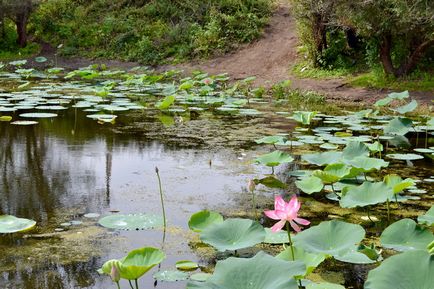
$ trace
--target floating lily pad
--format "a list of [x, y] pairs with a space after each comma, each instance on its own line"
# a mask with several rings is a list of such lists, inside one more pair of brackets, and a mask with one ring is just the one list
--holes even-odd
[[318, 153], [308, 154], [302, 155], [302, 159], [312, 164], [318, 165], [321, 166], [328, 164], [337, 163], [342, 159], [342, 152], [328, 151], [329, 152]]
[[189, 276], [187, 273], [179, 271], [173, 270], [167, 270], [159, 272], [158, 272], [153, 275], [153, 278], [159, 281], [173, 282], [180, 281], [188, 280]]
[[176, 268], [180, 270], [187, 270], [185, 271], [193, 270], [197, 269], [199, 267], [197, 263], [192, 261], [186, 260], [176, 261]]
[[21, 126], [34, 125], [39, 123], [36, 121], [32, 121], [20, 120], [22, 121], [17, 121], [11, 122], [11, 124], [16, 125], [23, 125]]
[[253, 246], [264, 241], [265, 237], [265, 229], [258, 223], [248, 219], [232, 218], [205, 228], [201, 233], [200, 237], [203, 242], [215, 247], [218, 251], [237, 250]]
[[424, 157], [420, 155], [416, 154], [409, 153], [407, 154], [387, 154], [386, 157], [399, 160], [414, 160], [423, 159]]
[[434, 241], [434, 236], [432, 232], [428, 229], [424, 228], [420, 226], [414, 221], [410, 219], [403, 219], [392, 224], [385, 229], [381, 235], [380, 239], [383, 247], [394, 249], [398, 251], [402, 251], [422, 249], [422, 250], [426, 249], [427, 245], [433, 241]]
[[21, 114], [18, 116], [25, 118], [53, 118], [58, 116], [57, 114], [53, 113], [23, 113], [25, 114]]
[[12, 117], [10, 116], [0, 116], [0, 121], [4, 122], [8, 122], [12, 120]]
[[212, 274], [200, 272], [201, 273], [196, 273], [191, 275], [190, 278], [190, 280], [201, 282], [204, 282], [209, 279], [212, 275]]
[[277, 188], [284, 189], [288, 187], [287, 184], [284, 183], [275, 177], [273, 176], [267, 176], [267, 177], [260, 179], [256, 179], [254, 180], [256, 184], [261, 184], [269, 188]]
[[138, 230], [149, 229], [163, 226], [163, 221], [162, 217], [156, 215], [146, 214], [136, 214], [122, 215], [112, 215], [101, 218], [98, 222], [101, 225], [107, 228], [115, 229], [128, 230]]
[[36, 224], [36, 222], [32, 220], [23, 218], [19, 218], [11, 215], [0, 215], [0, 234], [10, 233], [21, 232], [29, 230], [33, 228]]
[[337, 284], [330, 283], [324, 282], [320, 283], [310, 283], [305, 286], [306, 289], [345, 289], [345, 287], [341, 285]]
[[89, 213], [82, 215], [86, 218], [99, 218], [100, 216], [100, 214], [96, 213]]

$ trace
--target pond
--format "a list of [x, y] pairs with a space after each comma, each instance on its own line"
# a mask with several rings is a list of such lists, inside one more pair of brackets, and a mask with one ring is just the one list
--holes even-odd
[[[328, 152], [347, 147], [349, 142], [375, 143], [379, 130], [391, 123], [392, 117], [374, 115], [368, 120], [351, 113], [341, 116], [299, 114], [288, 120], [292, 110], [288, 103], [258, 98], [244, 99], [251, 91], [241, 83], [235, 90], [228, 84], [226, 76], [195, 75], [176, 84], [180, 78], [174, 71], [162, 74], [110, 71], [87, 68], [70, 73], [66, 78], [33, 70], [18, 69], [15, 73], [1, 73], [0, 82], [0, 117], [13, 117], [0, 122], [0, 213], [36, 220], [38, 226], [29, 232], [0, 235], [1, 260], [0, 267], [0, 288], [116, 288], [109, 278], [96, 272], [108, 260], [121, 258], [133, 249], [147, 246], [162, 248], [168, 258], [138, 281], [141, 288], [185, 288], [186, 282], [156, 282], [152, 276], [156, 271], [175, 270], [175, 263], [180, 260], [191, 260], [200, 264], [202, 272], [212, 272], [216, 260], [226, 259], [231, 253], [216, 253], [211, 247], [200, 242], [199, 235], [189, 230], [188, 221], [192, 214], [207, 208], [228, 217], [254, 218], [259, 213], [261, 223], [268, 227], [274, 225], [262, 215], [262, 209], [271, 209], [274, 194], [291, 191], [301, 193], [303, 213], [314, 225], [326, 219], [337, 219], [363, 225], [372, 243], [379, 244], [378, 237], [387, 225], [385, 205], [352, 209], [340, 192], [344, 185], [339, 177], [333, 182], [324, 181], [323, 174], [311, 173], [321, 161], [305, 155], [318, 151]], [[403, 177], [416, 179], [399, 198], [406, 203], [392, 204], [392, 219], [415, 218], [429, 210], [433, 199], [432, 130], [421, 123], [413, 123], [414, 130], [380, 140], [385, 146], [382, 157], [391, 164], [383, 167], [380, 176], [370, 171], [359, 177], [368, 180], [396, 173]], [[160, 227], [144, 230], [111, 230], [98, 224], [99, 217], [123, 214], [162, 214], [156, 166], [162, 179], [168, 226], [165, 231]], [[311, 275], [310, 280], [340, 283], [349, 288], [361, 288], [372, 265], [353, 265], [328, 259]], [[244, 257], [251, 257], [260, 249], [275, 254], [281, 251], [281, 245], [262, 245], [235, 253]], [[311, 189], [312, 177], [319, 177], [323, 195], [302, 194]], [[256, 158], [273, 150], [273, 146], [285, 151], [275, 160]], [[256, 203], [252, 205], [252, 195], [247, 186], [250, 179], [256, 179]], [[396, 160], [391, 153], [404, 153], [394, 157], [407, 159], [411, 153], [417, 156], [414, 160]], [[406, 123], [398, 123], [392, 130], [406, 129]], [[336, 178], [336, 169], [327, 171]], [[336, 195], [342, 207], [336, 206]], [[275, 137], [260, 140], [264, 135]], [[32, 120], [35, 124], [18, 122]], [[169, 98], [176, 93], [176, 101]]]

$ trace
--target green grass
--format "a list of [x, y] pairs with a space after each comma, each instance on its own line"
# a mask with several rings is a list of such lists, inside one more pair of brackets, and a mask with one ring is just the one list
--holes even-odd
[[373, 71], [349, 78], [349, 83], [354, 86], [362, 87], [366, 87], [380, 89], [390, 89], [398, 91], [408, 90], [413, 91], [434, 91], [434, 77], [433, 73], [425, 72], [416, 72], [407, 77], [398, 79], [396, 78], [384, 75], [384, 73], [376, 71]]
[[19, 59], [23, 58], [27, 58], [38, 54], [40, 50], [40, 46], [36, 43], [30, 43], [24, 48], [17, 48], [13, 50], [6, 50], [4, 51], [0, 50], [0, 61], [10, 61]]
[[318, 68], [314, 67], [307, 61], [302, 61], [292, 66], [292, 73], [296, 76], [300, 78], [324, 79], [329, 79], [346, 77], [355, 73], [361, 69], [357, 67], [327, 69], [318, 67]]
[[33, 16], [31, 30], [38, 37], [56, 46], [63, 43], [63, 48], [61, 52], [65, 55], [77, 55], [134, 61], [138, 61], [145, 64], [175, 63], [193, 58], [207, 57], [216, 53], [224, 53], [243, 43], [249, 42], [260, 36], [271, 15], [273, 7], [272, 0], [160, 0], [156, 1], [106, 0], [81, 1], [69, 0], [48, 0], [43, 2]]

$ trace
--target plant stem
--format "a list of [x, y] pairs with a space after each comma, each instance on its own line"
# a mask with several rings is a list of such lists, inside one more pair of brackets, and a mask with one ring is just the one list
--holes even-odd
[[295, 257], [292, 241], [290, 233], [290, 229], [289, 222], [286, 222], [286, 228], [289, 240], [290, 249], [291, 249], [292, 260], [295, 261]]
[[136, 289], [139, 289], [138, 280], [139, 279], [135, 279], [135, 283]]
[[119, 282], [116, 282], [117, 286], [117, 289], [120, 289], [120, 285]]
[[131, 288], [132, 289], [134, 289], [133, 284], [132, 286], [131, 280], [128, 280], [129, 284]]
[[253, 189], [252, 191], [252, 203], [255, 216], [255, 219], [257, 222], [258, 218], [257, 209], [256, 202], [255, 193]]
[[155, 167], [155, 169], [157, 176], [159, 185], [159, 189], [160, 195], [161, 203], [163, 214], [163, 218], [164, 230], [166, 230], [166, 216], [164, 204], [163, 193], [161, 180], [158, 167]]
[[390, 203], [388, 198], [387, 200], [387, 210], [388, 224], [390, 224]]
[[[291, 238], [289, 222], [286, 222], [286, 228], [288, 236], [290, 248], [291, 250], [292, 260], [295, 261], [295, 256], [294, 252], [293, 243]], [[301, 280], [298, 280], [298, 285], [299, 289], [303, 288], [302, 287]]]

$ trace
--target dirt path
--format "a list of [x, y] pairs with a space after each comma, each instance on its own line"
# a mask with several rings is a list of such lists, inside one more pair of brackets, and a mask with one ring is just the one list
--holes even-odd
[[[274, 14], [267, 28], [265, 29], [264, 36], [255, 42], [245, 46], [232, 53], [206, 61], [179, 65], [174, 67], [183, 69], [187, 71], [198, 70], [202, 70], [212, 74], [216, 74], [226, 72], [235, 79], [242, 79], [252, 75], [256, 77], [255, 85], [259, 85], [270, 86], [274, 83], [285, 80], [291, 80], [293, 88], [297, 88], [305, 90], [312, 90], [326, 95], [328, 99], [335, 101], [352, 102], [372, 102], [385, 96], [389, 91], [352, 87], [346, 83], [344, 79], [330, 79], [326, 80], [310, 79], [300, 79], [291, 74], [290, 70], [292, 65], [297, 62], [297, 52], [298, 40], [295, 21], [291, 14], [291, 10], [289, 5], [286, 1], [282, 0]], [[424, 103], [430, 103], [434, 96], [433, 92], [410, 92], [411, 96]]]
[[[298, 40], [295, 21], [287, 0], [281, 0], [262, 36], [259, 40], [244, 46], [234, 52], [205, 61], [182, 64], [174, 66], [161, 66], [156, 69], [165, 70], [175, 68], [184, 70], [188, 73], [194, 70], [200, 70], [215, 74], [226, 72], [235, 80], [252, 76], [256, 77], [255, 84], [268, 87], [275, 83], [288, 79], [292, 81], [292, 87], [307, 90], [311, 90], [326, 95], [327, 99], [338, 102], [372, 102], [384, 96], [391, 91], [352, 87], [346, 83], [344, 79], [330, 79], [326, 80], [310, 79], [300, 79], [291, 74], [290, 70], [292, 65], [297, 62], [297, 52]], [[103, 63], [110, 67], [128, 69], [139, 65], [138, 63], [107, 60], [98, 60], [92, 61], [87, 58], [59, 58], [57, 65], [69, 69], [73, 69], [86, 66], [92, 63]], [[434, 98], [434, 92], [410, 92], [411, 96], [422, 103], [430, 103]], [[43, 55], [50, 59], [55, 54], [54, 49], [47, 47], [43, 47]]]

